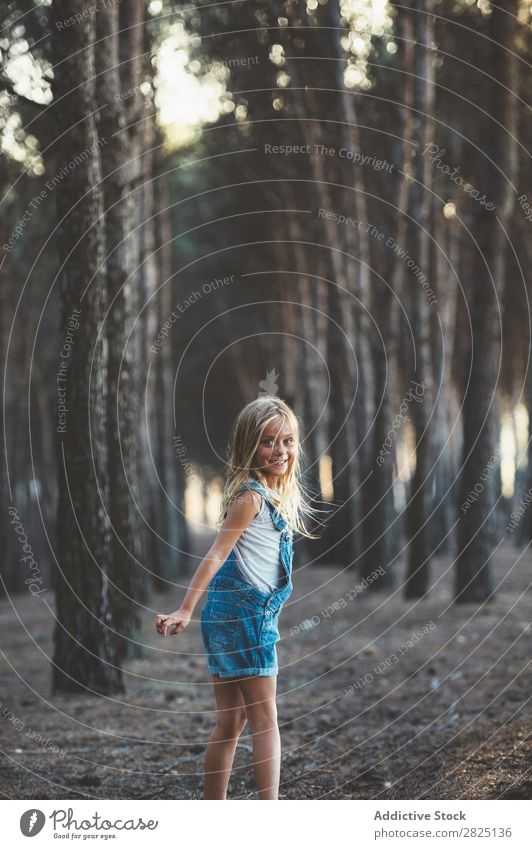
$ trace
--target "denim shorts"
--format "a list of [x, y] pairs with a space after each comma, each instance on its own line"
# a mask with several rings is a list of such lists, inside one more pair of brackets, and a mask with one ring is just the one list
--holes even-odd
[[279, 639], [278, 620], [284, 597], [283, 593], [266, 593], [235, 577], [215, 577], [210, 585], [207, 600], [201, 615], [201, 633], [210, 673], [224, 678], [255, 675], [269, 676], [278, 675], [278, 665], [276, 644]]
[[250, 487], [260, 492], [267, 502], [271, 511], [273, 521], [280, 534], [280, 561], [284, 568], [284, 584], [269, 594], [237, 576], [234, 549], [210, 582], [207, 600], [201, 615], [201, 632], [210, 674], [224, 678], [255, 675], [268, 676], [278, 675], [278, 665], [276, 645], [279, 639], [278, 620], [282, 606], [293, 590], [291, 578], [293, 557], [292, 533], [288, 529], [285, 521], [277, 512], [274, 505], [263, 487], [255, 480], [247, 482]]

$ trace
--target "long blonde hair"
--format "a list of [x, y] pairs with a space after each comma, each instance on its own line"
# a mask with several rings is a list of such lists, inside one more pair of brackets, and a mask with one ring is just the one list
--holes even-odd
[[[222, 493], [219, 519], [216, 524], [220, 526], [231, 502], [237, 497], [245, 483], [250, 479], [255, 480], [266, 489], [281, 516], [285, 519], [289, 527], [306, 537], [313, 539], [320, 538], [307, 530], [303, 520], [304, 516], [315, 518], [315, 513], [324, 512], [312, 507], [306, 497], [302, 483], [301, 460], [303, 454], [299, 439], [300, 432], [298, 419], [293, 410], [280, 397], [273, 395], [265, 395], [251, 401], [241, 411], [237, 417], [233, 426], [228, 448], [229, 457], [225, 482]], [[279, 481], [279, 489], [273, 490], [269, 485], [261, 470], [257, 468], [254, 463], [256, 453], [264, 430], [277, 416], [281, 416], [289, 425], [296, 441], [296, 451], [286, 473]]]

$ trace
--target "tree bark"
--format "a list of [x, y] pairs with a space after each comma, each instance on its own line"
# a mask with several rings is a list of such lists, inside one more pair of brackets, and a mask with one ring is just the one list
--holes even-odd
[[[405, 582], [405, 598], [419, 598], [428, 591], [430, 559], [432, 551], [430, 527], [433, 499], [433, 437], [430, 419], [434, 397], [430, 337], [430, 307], [426, 292], [413, 274], [410, 280], [411, 325], [415, 349], [413, 367], [416, 399], [408, 407], [414, 428], [416, 444], [416, 466], [411, 482], [407, 512], [407, 525], [409, 541], [407, 576]], [[415, 0], [416, 56], [415, 102], [417, 110], [419, 144], [414, 161], [415, 179], [411, 189], [413, 228], [411, 243], [414, 247], [413, 259], [430, 282], [430, 252], [433, 168], [429, 157], [423, 156], [421, 148], [432, 141], [432, 118], [434, 107], [434, 75], [432, 54], [434, 37], [434, 0]]]
[[[52, 677], [53, 691], [80, 691], [108, 694], [124, 691], [117, 641], [110, 601], [109, 567], [111, 552], [110, 527], [106, 507], [108, 503], [107, 430], [107, 346], [101, 332], [105, 303], [105, 281], [103, 271], [105, 245], [100, 148], [94, 114], [96, 108], [94, 55], [95, 15], [85, 16], [82, 0], [53, 0], [52, 17], [55, 24], [76, 13], [80, 21], [73, 27], [53, 26], [54, 72], [53, 90], [57, 125], [57, 168], [66, 171], [62, 188], [55, 193], [58, 223], [57, 248], [61, 269], [62, 314], [59, 332], [63, 340], [70, 325], [75, 337], [66, 357], [59, 354], [59, 364], [66, 376], [57, 386], [65, 391], [66, 421], [59, 425], [57, 444], [59, 492], [57, 526], [56, 618]], [[78, 155], [82, 161], [69, 168]]]
[[[431, 322], [433, 343], [432, 347], [435, 381], [435, 393], [433, 421], [435, 465], [434, 469], [435, 487], [435, 500], [431, 539], [432, 549], [439, 554], [453, 550], [451, 531], [455, 518], [456, 499], [454, 482], [458, 473], [458, 457], [456, 449], [458, 425], [451, 415], [456, 408], [455, 387], [452, 382], [451, 368], [457, 319], [457, 299], [458, 289], [457, 270], [459, 266], [459, 243], [456, 218], [444, 219], [442, 201], [435, 200], [435, 238], [433, 267], [436, 273], [436, 288], [438, 300], [438, 310], [431, 313]], [[441, 198], [445, 190], [443, 185], [437, 182], [437, 192]]]
[[489, 45], [486, 66], [489, 77], [482, 77], [479, 101], [489, 115], [482, 122], [482, 141], [484, 148], [479, 155], [477, 183], [495, 205], [494, 211], [479, 203], [475, 204], [472, 231], [477, 244], [470, 310], [471, 334], [468, 366], [473, 377], [466, 391], [463, 406], [463, 456], [459, 505], [458, 548], [455, 575], [455, 602], [493, 601], [494, 583], [491, 559], [497, 543], [497, 498], [499, 487], [496, 477], [500, 476], [498, 376], [501, 351], [499, 308], [504, 299], [507, 240], [506, 234], [515, 198], [514, 186], [517, 181], [516, 109], [517, 67], [514, 43], [516, 0], [512, 0], [504, 9], [492, 4], [488, 27]]
[[[137, 138], [141, 125], [128, 129], [128, 118], [141, 112], [138, 107], [126, 111], [121, 95], [125, 81], [138, 88], [140, 55], [133, 53], [127, 57], [128, 72], [124, 80], [120, 74], [120, 34], [119, 7], [115, 4], [104, 5], [95, 17], [98, 46], [96, 53], [98, 124], [100, 136], [105, 142], [101, 148], [101, 156], [105, 213], [106, 260], [105, 271], [107, 290], [105, 330], [108, 350], [107, 440], [108, 446], [109, 513], [112, 529], [112, 553], [109, 572], [113, 583], [112, 602], [115, 623], [122, 636], [119, 644], [122, 657], [136, 657], [140, 652], [135, 636], [140, 629], [139, 605], [145, 596], [144, 572], [141, 561], [137, 453], [139, 413], [139, 391], [136, 378], [137, 351], [131, 336], [138, 311], [140, 242], [139, 197], [136, 177], [140, 166]], [[142, 31], [141, 2], [129, 3], [129, 26]], [[138, 92], [130, 100], [141, 100]]]

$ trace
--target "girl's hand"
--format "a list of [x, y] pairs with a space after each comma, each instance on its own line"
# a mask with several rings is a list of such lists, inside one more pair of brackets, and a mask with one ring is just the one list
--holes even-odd
[[169, 636], [175, 636], [180, 634], [188, 625], [192, 616], [189, 611], [188, 611], [181, 608], [169, 615], [159, 614], [155, 617], [155, 622], [158, 633], [165, 637], [168, 628], [170, 627]]

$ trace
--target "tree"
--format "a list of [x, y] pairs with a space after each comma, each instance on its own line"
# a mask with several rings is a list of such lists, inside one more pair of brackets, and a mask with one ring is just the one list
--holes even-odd
[[470, 377], [463, 402], [463, 454], [459, 506], [458, 551], [455, 574], [455, 598], [457, 602], [480, 602], [492, 599], [494, 590], [492, 559], [497, 543], [497, 523], [496, 510], [499, 488], [498, 479], [500, 464], [498, 439], [499, 431], [498, 378], [501, 350], [499, 306], [504, 297], [506, 256], [508, 248], [508, 225], [514, 203], [517, 172], [517, 107], [514, 93], [517, 89], [517, 69], [514, 42], [517, 2], [513, 0], [504, 7], [491, 5], [485, 41], [485, 60], [478, 86], [478, 105], [483, 110], [478, 116], [480, 149], [476, 157], [475, 181], [487, 197], [486, 202], [475, 201], [472, 214], [472, 234], [476, 243], [475, 263], [470, 295], [471, 332], [467, 364]]
[[[143, 102], [141, 95], [144, 11], [142, 0], [128, 3], [127, 16], [120, 22], [118, 5], [113, 3], [102, 7], [95, 16], [97, 47], [95, 51], [97, 118], [100, 146], [104, 208], [106, 297], [105, 332], [108, 353], [106, 433], [109, 498], [108, 509], [112, 532], [112, 551], [109, 574], [112, 582], [112, 607], [115, 626], [123, 636], [120, 642], [121, 656], [135, 656], [138, 652], [135, 640], [128, 639], [141, 627], [136, 606], [143, 599], [145, 585], [140, 545], [138, 465], [137, 457], [140, 413], [138, 374], [139, 352], [135, 344], [138, 332], [137, 320], [140, 284], [139, 270], [141, 229], [139, 194], [142, 163], [141, 151]], [[124, 92], [137, 94], [124, 99]], [[121, 51], [120, 40], [125, 42]]]
[[[415, 598], [423, 595], [428, 588], [431, 547], [430, 521], [432, 516], [433, 468], [433, 437], [430, 420], [434, 395], [431, 352], [430, 306], [427, 294], [413, 272], [410, 276], [410, 297], [411, 321], [414, 350], [411, 354], [415, 397], [410, 407], [416, 442], [416, 466], [411, 482], [407, 512], [407, 532], [409, 540], [408, 572], [405, 584], [405, 598]], [[433, 57], [434, 25], [434, 5], [432, 0], [414, 0], [416, 40], [415, 69], [415, 106], [418, 125], [418, 140], [413, 167], [414, 178], [410, 193], [411, 209], [410, 213], [411, 231], [409, 243], [413, 246], [413, 260], [425, 276], [429, 275], [431, 228], [433, 169], [430, 159], [423, 152], [432, 139], [432, 121], [435, 94]]]
[[[124, 690], [110, 600], [109, 566], [112, 552], [109, 520], [105, 509], [109, 492], [107, 441], [107, 346], [102, 331], [106, 299], [104, 265], [106, 247], [100, 145], [95, 118], [96, 105], [94, 51], [95, 15], [85, 15], [82, 0], [69, 3], [55, 0], [52, 7], [54, 66], [53, 93], [57, 124], [57, 168], [64, 176], [63, 188], [56, 193], [58, 230], [57, 241], [62, 297], [62, 313], [59, 332], [63, 338], [68, 328], [76, 333], [68, 353], [61, 354], [59, 389], [63, 389], [68, 413], [59, 418], [57, 448], [59, 498], [57, 528], [56, 624], [54, 634], [53, 689], [110, 694]], [[65, 27], [64, 20], [72, 15], [80, 15], [74, 26]]]

